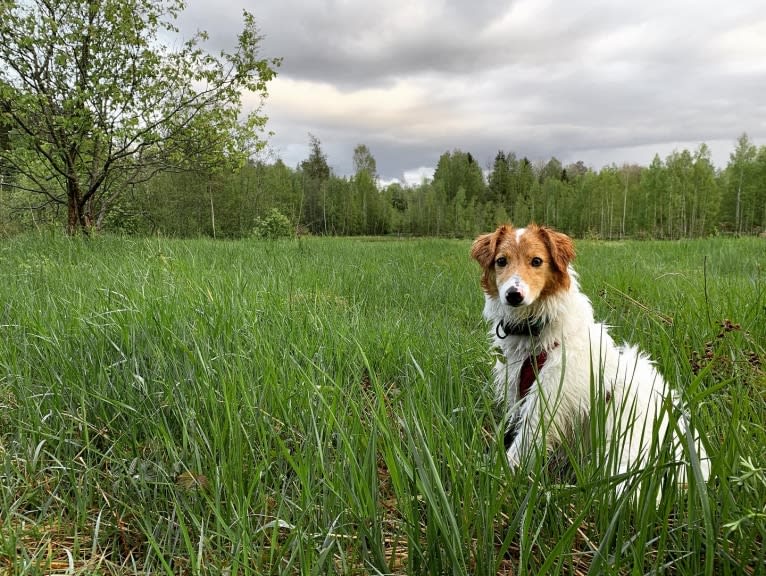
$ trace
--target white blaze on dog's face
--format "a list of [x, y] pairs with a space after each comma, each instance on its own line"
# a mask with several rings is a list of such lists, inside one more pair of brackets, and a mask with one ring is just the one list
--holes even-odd
[[539, 299], [560, 291], [567, 290], [570, 284], [568, 265], [575, 255], [572, 241], [568, 236], [550, 229], [532, 224], [526, 228], [516, 229], [509, 225], [500, 226], [495, 232], [479, 236], [474, 243], [470, 254], [483, 266], [482, 287], [487, 294], [512, 307], [528, 306]]

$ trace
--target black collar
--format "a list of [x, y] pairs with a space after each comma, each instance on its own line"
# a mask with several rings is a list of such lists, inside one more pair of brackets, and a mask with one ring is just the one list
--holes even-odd
[[546, 325], [546, 322], [542, 319], [531, 320], [527, 319], [517, 323], [499, 321], [495, 331], [499, 339], [504, 339], [510, 335], [517, 336], [523, 336], [538, 337]]

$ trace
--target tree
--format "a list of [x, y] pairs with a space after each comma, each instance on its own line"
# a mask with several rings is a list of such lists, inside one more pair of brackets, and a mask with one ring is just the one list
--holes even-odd
[[500, 203], [504, 203], [510, 194], [511, 186], [511, 171], [508, 159], [505, 154], [501, 149], [496, 155], [489, 175], [486, 198], [485, 200], [493, 204]]
[[359, 144], [354, 148], [353, 159], [354, 171], [356, 175], [358, 175], [365, 170], [374, 182], [378, 177], [375, 159], [367, 146], [363, 144]]
[[148, 179], [162, 169], [216, 164], [224, 160], [239, 162], [263, 144], [260, 135], [266, 119], [257, 109], [240, 121], [242, 91], [247, 90], [265, 98], [279, 60], [258, 58], [260, 38], [253, 15], [244, 11], [244, 25], [235, 51], [214, 56], [200, 48], [206, 37], [202, 31], [177, 47], [167, 47], [159, 38], [178, 33], [172, 23], [184, 8], [184, 0], [30, 0], [23, 2], [4, 2], [0, 7], [0, 115], [11, 127], [14, 146], [1, 154], [20, 176], [21, 187], [42, 197], [44, 202], [67, 206], [67, 229], [71, 234], [97, 227], [127, 182]]
[[664, 163], [656, 153], [653, 160], [642, 176], [640, 187], [640, 192], [643, 200], [640, 205], [642, 206], [642, 220], [645, 224], [647, 233], [652, 236], [665, 237], [665, 224], [669, 217], [670, 204], [667, 199], [668, 181], [668, 175]]
[[704, 143], [697, 148], [693, 158], [694, 162], [692, 174], [694, 194], [693, 200], [692, 223], [690, 235], [695, 236], [705, 235], [713, 231], [720, 206], [720, 191], [716, 179], [715, 169], [712, 164], [710, 148]]
[[692, 183], [693, 161], [691, 153], [685, 149], [680, 152], [675, 151], [666, 157], [665, 163], [668, 179], [668, 184], [669, 234], [671, 238], [679, 238], [687, 236], [689, 231], [690, 212], [689, 208], [690, 204], [689, 199], [692, 195]]
[[756, 162], [756, 175], [758, 183], [756, 194], [752, 205], [753, 209], [755, 223], [758, 224], [761, 234], [766, 230], [766, 146], [759, 146]]
[[281, 159], [277, 159], [273, 165], [263, 165], [263, 177], [258, 182], [257, 186], [263, 191], [265, 198], [266, 207], [274, 207], [287, 216], [294, 224], [299, 222], [301, 208], [301, 190], [300, 181], [296, 175]]
[[[637, 165], [624, 164], [619, 170], [619, 176], [623, 190], [622, 199], [620, 230], [620, 238], [624, 237], [628, 234], [628, 230], [632, 230], [636, 227], [637, 215], [637, 207], [634, 207], [635, 203], [635, 193], [639, 186], [641, 175], [641, 167]], [[627, 218], [630, 213], [630, 219]]]
[[445, 152], [439, 159], [433, 177], [434, 184], [441, 183], [446, 196], [447, 201], [451, 203], [457, 194], [460, 187], [464, 188], [466, 200], [481, 199], [485, 197], [485, 185], [482, 169], [469, 152], [465, 153], [459, 150], [451, 152]]
[[7, 163], [4, 156], [11, 150], [10, 141], [10, 126], [1, 115], [0, 117], [0, 178], [7, 175]]
[[572, 180], [578, 177], [580, 177], [587, 173], [589, 169], [581, 159], [576, 162], [568, 165], [564, 170], [566, 177], [565, 179]]
[[534, 219], [535, 197], [538, 185], [533, 166], [526, 156], [512, 166], [512, 190], [511, 197], [514, 201], [509, 207], [511, 211], [512, 218], [518, 222], [526, 222]]
[[755, 172], [757, 153], [757, 148], [750, 140], [747, 134], [743, 133], [738, 139], [736, 148], [730, 155], [730, 160], [726, 170], [728, 177], [729, 188], [728, 201], [725, 207], [725, 212], [733, 218], [733, 229], [738, 234], [750, 231], [745, 216], [745, 207], [750, 205], [756, 194], [755, 190], [756, 184]]
[[327, 162], [326, 156], [321, 147], [321, 142], [316, 136], [309, 134], [309, 141], [310, 152], [309, 157], [300, 163], [300, 169], [303, 175], [303, 209], [302, 222], [305, 222], [311, 231], [316, 233], [321, 232], [328, 233], [326, 208], [327, 202], [326, 194], [327, 190], [325, 183], [330, 179], [331, 170]]
[[564, 170], [560, 161], [557, 158], [553, 157], [539, 170], [539, 181], [541, 185], [546, 179], [554, 179], [563, 180], [564, 176]]
[[384, 208], [377, 186], [377, 174], [376, 161], [368, 147], [362, 143], [355, 147], [353, 155], [354, 174], [352, 192], [360, 199], [362, 227], [363, 233], [370, 234], [383, 233], [387, 227]]

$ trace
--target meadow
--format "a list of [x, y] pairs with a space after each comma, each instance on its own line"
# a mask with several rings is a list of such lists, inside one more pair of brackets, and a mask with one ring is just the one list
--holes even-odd
[[492, 360], [483, 319], [478, 265], [469, 259], [469, 240], [308, 238], [276, 241], [239, 241], [97, 238], [76, 240], [44, 234], [5, 239], [0, 247], [0, 569], [1, 574], [591, 574], [752, 574], [766, 573], [766, 240], [754, 238], [658, 242], [577, 242], [576, 269], [600, 319], [612, 325], [614, 337], [641, 344], [687, 401], [691, 420], [704, 436], [714, 479], [683, 491], [659, 490], [662, 461], [631, 480], [630, 489], [617, 498], [613, 480], [577, 449], [551, 458], [526, 474], [510, 472], [505, 462], [502, 425], [489, 385]]

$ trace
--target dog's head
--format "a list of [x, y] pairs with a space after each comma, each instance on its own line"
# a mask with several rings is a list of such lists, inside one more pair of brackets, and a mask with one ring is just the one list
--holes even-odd
[[471, 256], [479, 262], [483, 270], [481, 285], [486, 294], [512, 307], [528, 306], [539, 299], [560, 291], [568, 290], [570, 285], [569, 264], [575, 257], [574, 245], [571, 239], [563, 233], [557, 232], [549, 228], [531, 224], [525, 228], [515, 228], [510, 224], [501, 226], [491, 233], [479, 236], [473, 243]]

